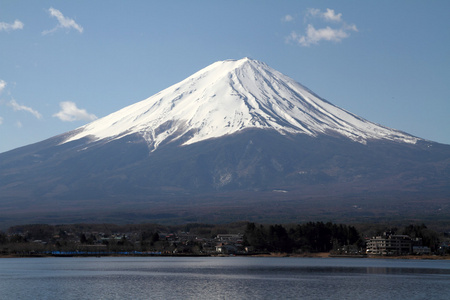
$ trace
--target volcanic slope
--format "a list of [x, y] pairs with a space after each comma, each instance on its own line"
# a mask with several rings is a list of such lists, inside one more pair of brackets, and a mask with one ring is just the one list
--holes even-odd
[[211, 138], [222, 137], [248, 128], [273, 129], [282, 134], [289, 133], [317, 136], [321, 134], [338, 134], [365, 144], [368, 139], [383, 139], [411, 143], [415, 143], [418, 139], [407, 134], [372, 123], [337, 107], [319, 97], [295, 81], [261, 62], [245, 58], [240, 60], [230, 60], [217, 62], [194, 74], [181, 82], [170, 87], [145, 100], [129, 106], [81, 128], [78, 133], [68, 138], [65, 142], [76, 140], [85, 137], [90, 137], [94, 140], [107, 139], [116, 139], [135, 133], [140, 134], [148, 143], [152, 149], [156, 149], [161, 143], [183, 139], [183, 146]]
[[427, 215], [447, 213], [450, 195], [450, 146], [432, 142], [370, 122], [333, 105], [293, 80], [261, 62], [246, 58], [216, 62], [184, 80], [148, 98], [77, 129], [38, 143], [0, 154], [0, 194], [1, 218], [10, 223], [16, 218], [26, 216], [35, 221], [60, 220], [85, 221], [89, 220], [118, 221], [158, 220], [187, 221], [221, 221], [239, 219], [278, 220], [295, 220], [316, 214], [331, 216], [349, 213], [354, 209], [366, 216], [425, 213], [422, 207], [425, 202]]

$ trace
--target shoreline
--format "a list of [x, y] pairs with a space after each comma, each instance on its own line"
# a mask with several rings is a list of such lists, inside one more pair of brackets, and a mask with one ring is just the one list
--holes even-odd
[[327, 252], [321, 252], [317, 253], [305, 253], [301, 254], [281, 253], [250, 254], [215, 255], [199, 254], [186, 254], [182, 255], [164, 254], [156, 255], [158, 254], [144, 254], [140, 255], [134, 254], [125, 255], [121, 254], [107, 254], [103, 255], [99, 254], [84, 254], [62, 255], [40, 254], [32, 254], [24, 255], [16, 254], [0, 255], [0, 259], [5, 258], [42, 258], [53, 257], [57, 258], [70, 257], [99, 257], [97, 258], [106, 257], [270, 257], [284, 257], [307, 258], [357, 258], [380, 259], [393, 259], [416, 260], [450, 260], [450, 255], [415, 255], [393, 256], [363, 255], [338, 255]]
[[358, 258], [381, 259], [397, 259], [420, 260], [450, 260], [450, 255], [413, 255], [393, 256], [371, 255], [345, 255], [333, 254], [329, 252], [321, 252], [319, 253], [308, 253], [300, 254], [278, 253], [271, 253], [265, 254], [253, 255], [251, 256], [264, 257], [296, 257], [303, 258], [301, 257], [310, 258]]

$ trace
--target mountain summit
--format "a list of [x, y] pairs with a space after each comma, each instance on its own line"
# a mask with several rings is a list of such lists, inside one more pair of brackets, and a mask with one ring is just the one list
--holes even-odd
[[229, 60], [216, 62], [178, 83], [140, 102], [129, 106], [80, 128], [77, 133], [67, 138], [64, 143], [86, 137], [96, 140], [104, 139], [108, 140], [117, 139], [135, 133], [140, 134], [147, 142], [151, 150], [155, 150], [161, 143], [182, 140], [184, 146], [211, 138], [216, 138], [250, 128], [273, 129], [282, 134], [290, 133], [317, 136], [322, 134], [341, 135], [358, 142], [365, 144], [368, 139], [382, 139], [416, 144], [418, 139], [405, 133], [375, 124], [337, 107], [319, 97], [297, 82], [259, 61], [244, 58], [239, 60]]
[[420, 216], [436, 219], [450, 217], [450, 146], [420, 139], [402, 132], [375, 124], [331, 104], [290, 78], [258, 61], [245, 58], [217, 62], [201, 70], [184, 80], [148, 98], [77, 129], [40, 142], [0, 154], [0, 226], [22, 223], [103, 222], [223, 222], [241, 220], [264, 222], [299, 222], [313, 218], [333, 220], [346, 216], [352, 220], [367, 221], [368, 217], [381, 220], [402, 216], [416, 219]]

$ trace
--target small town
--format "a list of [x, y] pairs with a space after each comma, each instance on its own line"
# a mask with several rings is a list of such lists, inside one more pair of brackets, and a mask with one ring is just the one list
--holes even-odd
[[104, 256], [122, 255], [143, 256], [218, 256], [241, 255], [268, 255], [315, 256], [320, 253], [333, 257], [345, 256], [350, 257], [432, 256], [444, 258], [450, 255], [450, 239], [447, 234], [440, 238], [435, 232], [427, 229], [425, 225], [417, 226], [412, 225], [405, 227], [401, 234], [387, 231], [375, 236], [367, 237], [363, 236], [352, 226], [320, 222], [289, 226], [275, 225], [262, 225], [242, 222], [228, 225], [189, 224], [182, 226], [164, 226], [151, 224], [131, 225], [92, 224], [62, 225], [29, 225], [12, 227], [5, 233], [0, 232], [0, 255], [4, 257], [17, 256]]

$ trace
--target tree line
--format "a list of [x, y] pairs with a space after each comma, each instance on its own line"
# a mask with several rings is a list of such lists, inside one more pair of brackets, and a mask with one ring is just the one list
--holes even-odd
[[305, 224], [298, 224], [287, 229], [282, 225], [277, 224], [273, 225], [257, 225], [254, 223], [248, 223], [244, 236], [244, 244], [253, 247], [256, 251], [279, 252], [289, 253], [296, 252], [328, 252], [341, 246], [348, 245], [353, 245], [359, 248], [365, 247], [365, 243], [358, 232], [355, 227], [342, 224], [327, 223], [319, 222], [309, 222]]
[[362, 253], [365, 249], [366, 240], [387, 231], [392, 233], [408, 235], [412, 238], [422, 238], [423, 245], [430, 247], [432, 252], [436, 252], [444, 239], [448, 241], [449, 237], [432, 230], [423, 224], [412, 224], [400, 229], [393, 227], [366, 224], [358, 229], [352, 225], [318, 222], [309, 222], [301, 224], [260, 224], [249, 222], [238, 222], [227, 224], [214, 224], [192, 223], [172, 226], [153, 224], [128, 224], [124, 225], [108, 224], [68, 224], [58, 225], [36, 224], [13, 226], [6, 232], [0, 231], [0, 254], [25, 252], [62, 250], [66, 251], [91, 248], [106, 249], [110, 251], [163, 251], [169, 253], [176, 251], [186, 253], [206, 253], [209, 246], [209, 251], [214, 252], [217, 234], [242, 234], [243, 238], [240, 245], [256, 253], [278, 252], [289, 253], [330, 252], [350, 246]]

